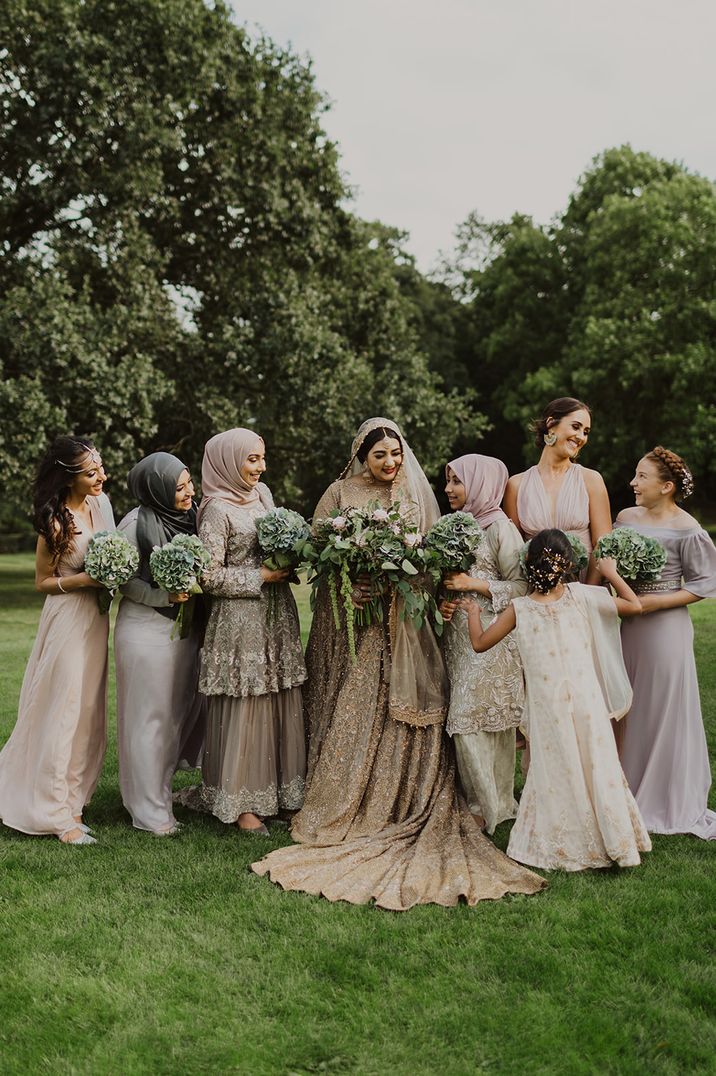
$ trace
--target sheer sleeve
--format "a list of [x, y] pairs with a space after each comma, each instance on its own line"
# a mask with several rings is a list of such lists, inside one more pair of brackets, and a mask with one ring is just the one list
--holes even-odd
[[[152, 585], [138, 576], [118, 588], [122, 594], [134, 602], [155, 608], [170, 607], [169, 592]], [[122, 519], [117, 528], [132, 545], [137, 546], [136, 532], [138, 510], [135, 508]]]
[[519, 553], [524, 543], [520, 533], [510, 520], [498, 520], [493, 523], [488, 531], [488, 539], [495, 533], [491, 543], [500, 576], [500, 580], [488, 580], [493, 611], [497, 614], [507, 608], [513, 598], [525, 595], [527, 591], [527, 583], [522, 573], [519, 562]]
[[683, 583], [683, 588], [693, 594], [701, 598], [716, 597], [716, 549], [712, 540], [705, 530], [701, 529], [685, 537], [681, 551]]
[[330, 516], [331, 512], [340, 507], [340, 490], [341, 482], [338, 480], [332, 483], [324, 493], [320, 499], [313, 514], [313, 523]]
[[202, 516], [198, 535], [211, 556], [210, 564], [201, 577], [201, 584], [204, 591], [212, 596], [228, 598], [260, 598], [263, 581], [260, 567], [233, 565], [226, 565], [227, 554], [231, 531], [230, 521], [227, 513], [216, 500], [211, 500], [207, 506]]
[[98, 497], [99, 507], [107, 530], [112, 531], [116, 529], [113, 511], [111, 503], [108, 497], [104, 492]]

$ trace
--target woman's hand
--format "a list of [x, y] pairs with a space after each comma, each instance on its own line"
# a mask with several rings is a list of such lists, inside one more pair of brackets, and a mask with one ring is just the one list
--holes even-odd
[[479, 583], [484, 585], [484, 581], [476, 579], [466, 573], [458, 572], [452, 572], [446, 574], [443, 579], [443, 583], [449, 590], [465, 592], [470, 591], [480, 591]]
[[168, 594], [170, 604], [176, 604], [186, 602], [189, 598], [189, 594], [186, 592], [179, 592], [177, 593], [170, 593]]
[[260, 570], [263, 583], [272, 584], [283, 582], [286, 580], [291, 573], [291, 569], [287, 568], [283, 569], [275, 570], [270, 569], [264, 566], [261, 566]]
[[452, 619], [456, 610], [458, 609], [460, 603], [445, 599], [440, 602], [438, 609], [443, 618], [444, 622], [449, 623]]
[[351, 593], [351, 598], [354, 606], [359, 609], [370, 601], [372, 597], [372, 583], [369, 576], [361, 575], [355, 581]]

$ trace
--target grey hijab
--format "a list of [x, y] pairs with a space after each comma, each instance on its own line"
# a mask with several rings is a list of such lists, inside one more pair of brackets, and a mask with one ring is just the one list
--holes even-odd
[[[149, 557], [154, 546], [163, 546], [179, 533], [196, 534], [196, 506], [194, 502], [188, 511], [179, 511], [174, 507], [177, 481], [187, 466], [174, 455], [164, 452], [157, 452], [149, 455], [136, 464], [127, 475], [127, 482], [130, 493], [140, 506], [137, 522], [137, 543], [140, 554], [140, 564], [138, 575], [147, 582], [152, 582], [149, 566]], [[174, 619], [179, 609], [174, 607], [167, 609], [158, 609], [162, 614]]]

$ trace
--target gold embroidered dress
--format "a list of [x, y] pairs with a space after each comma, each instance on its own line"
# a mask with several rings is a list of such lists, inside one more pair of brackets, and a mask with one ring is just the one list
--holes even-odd
[[[309, 678], [306, 698], [310, 740], [308, 789], [304, 806], [294, 820], [291, 834], [298, 844], [274, 851], [251, 868], [286, 888], [359, 904], [372, 901], [389, 910], [405, 910], [416, 904], [433, 903], [450, 906], [462, 899], [472, 905], [483, 899], [497, 899], [509, 892], [533, 893], [544, 887], [544, 880], [509, 860], [484, 837], [456, 788], [454, 756], [443, 728], [448, 696], [443, 692], [441, 712], [416, 708], [410, 721], [395, 718], [401, 709], [390, 703], [395, 683], [417, 683], [417, 699], [433, 698], [435, 683], [445, 684], [440, 653], [414, 631], [409, 644], [395, 652], [395, 619], [386, 611], [384, 623], [356, 630], [357, 662], [351, 663], [345, 632], [336, 630], [327, 593], [319, 595], [307, 653]], [[438, 509], [428, 483], [403, 438], [404, 459], [397, 478], [389, 485], [360, 472], [334, 482], [316, 507], [315, 520], [328, 516], [333, 508], [398, 503], [425, 529], [438, 517]], [[374, 418], [362, 426], [353, 444], [352, 464], [367, 433], [382, 427], [397, 430], [395, 422]], [[423, 668], [425, 653], [436, 654], [439, 665]]]

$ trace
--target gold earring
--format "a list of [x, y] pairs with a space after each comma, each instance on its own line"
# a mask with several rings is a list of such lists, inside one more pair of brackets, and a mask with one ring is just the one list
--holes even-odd
[[543, 437], [544, 443], [547, 447], [553, 447], [557, 440], [557, 436], [555, 432], [545, 433]]

